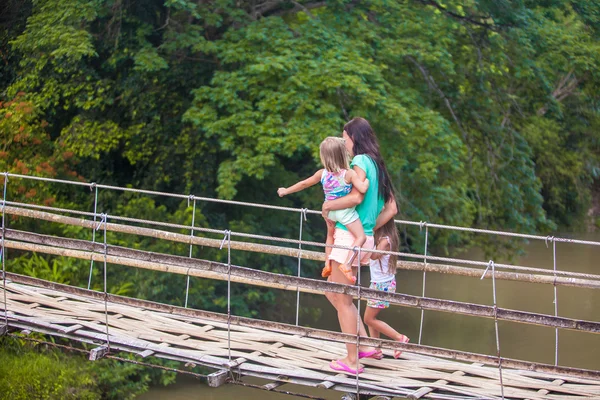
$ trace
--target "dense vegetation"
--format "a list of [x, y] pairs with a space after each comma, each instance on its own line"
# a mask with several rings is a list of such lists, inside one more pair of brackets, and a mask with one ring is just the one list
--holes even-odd
[[[306, 176], [317, 168], [319, 141], [326, 136], [339, 135], [345, 120], [360, 115], [373, 122], [397, 190], [401, 218], [483, 228], [548, 233], [557, 226], [575, 225], [591, 206], [593, 188], [598, 186], [600, 171], [600, 5], [590, 0], [473, 0], [453, 1], [419, 0], [238, 1], [228, 0], [6, 0], [0, 15], [0, 171], [247, 201], [318, 209], [322, 198], [317, 189], [279, 200], [275, 189]], [[197, 203], [195, 225], [296, 238], [297, 216], [209, 204]], [[101, 190], [98, 210], [114, 214], [187, 224], [192, 222], [192, 208], [184, 201]], [[109, 272], [110, 291], [182, 305], [184, 278], [115, 267]], [[76, 261], [14, 253], [7, 258], [7, 269], [82, 286], [87, 284], [87, 267]], [[8, 198], [92, 211], [94, 193], [15, 179], [8, 187]], [[221, 311], [225, 305], [225, 287], [210, 281], [194, 281], [191, 287], [190, 306]], [[233, 309], [237, 314], [256, 315], [262, 304], [273, 304], [274, 294], [266, 290], [234, 288]], [[187, 246], [109, 234], [109, 243], [187, 255]], [[276, 271], [293, 272], [296, 261], [235, 253], [235, 263]], [[439, 247], [480, 245], [491, 251], [498, 244], [488, 239], [432, 231], [432, 238]], [[37, 229], [90, 240], [90, 231], [46, 225]], [[305, 226], [304, 239], [323, 240], [322, 223]], [[404, 245], [418, 249], [417, 231], [404, 231]], [[193, 255], [222, 260], [224, 255], [213, 250], [196, 249]], [[10, 220], [12, 228], [33, 223], [25, 220]]]
[[[57, 400], [75, 399], [96, 400], [116, 400], [131, 399], [147, 390], [150, 385], [167, 385], [174, 382], [175, 374], [155, 369], [108, 359], [103, 359], [93, 363], [87, 361], [86, 357], [78, 353], [63, 353], [52, 346], [13, 338], [1, 338], [0, 343], [0, 398], [15, 400], [46, 399]], [[149, 362], [158, 361], [150, 357]]]

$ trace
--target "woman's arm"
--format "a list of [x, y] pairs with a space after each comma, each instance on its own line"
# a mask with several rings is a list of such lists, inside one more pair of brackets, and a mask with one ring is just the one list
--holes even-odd
[[376, 226], [375, 224], [374, 231], [380, 228], [391, 219], [398, 213], [397, 205], [396, 202], [395, 197], [392, 197], [384, 206], [378, 217], [376, 221]]
[[[357, 188], [353, 187], [352, 191], [347, 195], [337, 199], [324, 202], [322, 208], [322, 213], [324, 218], [326, 218], [330, 211], [339, 210], [348, 208], [353, 207], [361, 203], [364, 198], [364, 194], [359, 192]], [[366, 174], [364, 170], [357, 166], [352, 167], [360, 179], [365, 180], [366, 178]]]
[[[388, 250], [387, 251], [391, 250], [391, 247], [387, 239], [383, 238], [381, 238], [378, 243], [376, 249], [377, 250], [384, 251]], [[371, 259], [376, 260], [380, 259], [384, 254], [380, 253], [371, 253]]]
[[277, 192], [280, 197], [303, 190], [316, 184], [319, 183], [324, 169], [321, 169], [312, 176], [306, 179], [295, 184], [288, 188], [280, 187]]

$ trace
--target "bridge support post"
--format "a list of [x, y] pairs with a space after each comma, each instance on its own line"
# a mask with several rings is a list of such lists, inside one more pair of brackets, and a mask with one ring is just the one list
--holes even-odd
[[219, 371], [212, 373], [207, 376], [207, 382], [210, 387], [218, 387], [226, 383], [228, 377], [228, 373], [230, 373], [226, 370], [219, 370]]
[[4, 323], [0, 323], [0, 337], [6, 335], [8, 332], [8, 326]]
[[341, 400], [370, 400], [368, 399], [375, 400], [391, 400], [391, 398], [382, 396], [379, 396], [371, 397], [368, 395], [361, 394], [357, 396], [356, 393], [346, 393], [342, 396]]
[[90, 361], [94, 361], [99, 359], [101, 358], [108, 353], [108, 346], [106, 345], [102, 345], [102, 346], [95, 348], [90, 351], [89, 358]]

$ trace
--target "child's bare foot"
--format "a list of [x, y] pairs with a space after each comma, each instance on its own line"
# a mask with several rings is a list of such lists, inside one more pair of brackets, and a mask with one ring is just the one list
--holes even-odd
[[[411, 340], [408, 337], [402, 334], [401, 334], [399, 339], [396, 340], [402, 343], [407, 343]], [[395, 350], [394, 353], [394, 358], [397, 359], [399, 358], [402, 353], [403, 352], [399, 350]]]
[[356, 278], [353, 274], [352, 267], [351, 267], [346, 264], [339, 264], [339, 268], [349, 281], [350, 280], [353, 284], [356, 282]]
[[332, 272], [331, 263], [330, 265], [330, 260], [326, 260], [324, 268], [322, 270], [321, 274], [323, 278], [326, 278], [330, 276]]

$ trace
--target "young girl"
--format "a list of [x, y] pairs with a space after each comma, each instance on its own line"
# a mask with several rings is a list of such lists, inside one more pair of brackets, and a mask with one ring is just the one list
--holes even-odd
[[[396, 290], [396, 281], [395, 279], [397, 256], [388, 254], [372, 253], [370, 263], [371, 283], [369, 288], [394, 293]], [[381, 332], [390, 338], [403, 343], [409, 342], [409, 338], [395, 330], [386, 323], [376, 318], [381, 310], [389, 307], [389, 302], [368, 299], [363, 321], [368, 325], [370, 336], [374, 338], [379, 338]], [[379, 229], [374, 232], [377, 250], [386, 251], [397, 251], [399, 247], [399, 236], [393, 218]], [[380, 359], [383, 355], [380, 350], [364, 356], [367, 357]], [[394, 353], [394, 358], [398, 358], [402, 353], [397, 349]]]
[[[349, 156], [343, 139], [336, 137], [328, 137], [320, 144], [320, 156], [324, 169], [320, 169], [314, 175], [287, 188], [279, 188], [277, 192], [280, 197], [303, 190], [320, 182], [322, 183], [326, 201], [337, 199], [350, 193], [353, 185], [363, 194], [367, 191], [369, 184], [368, 179], [360, 180], [356, 172], [349, 167]], [[354, 207], [335, 211], [329, 213], [328, 218], [344, 225], [355, 239], [351, 247], [360, 247], [365, 243], [366, 239], [362, 224]], [[340, 268], [346, 277], [354, 283], [357, 279], [352, 273], [352, 269], [348, 262], [340, 264]], [[326, 244], [330, 245], [334, 244], [333, 227], [328, 224]], [[326, 264], [322, 274], [324, 278], [330, 274], [329, 260]], [[331, 247], [326, 247], [326, 261], [331, 253]]]

